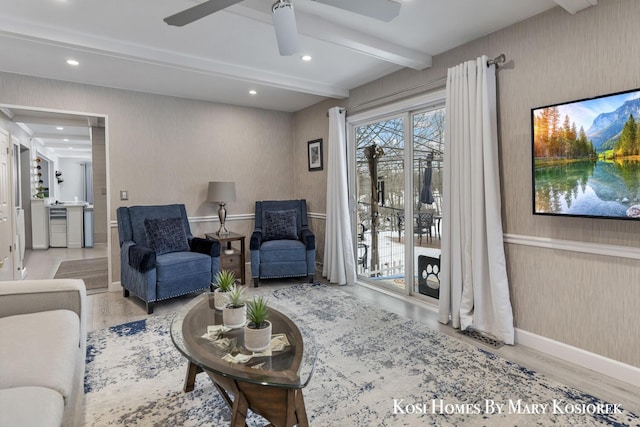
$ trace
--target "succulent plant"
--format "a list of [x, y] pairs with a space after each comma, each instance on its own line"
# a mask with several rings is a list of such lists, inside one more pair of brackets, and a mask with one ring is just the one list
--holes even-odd
[[236, 280], [234, 271], [229, 270], [220, 270], [215, 277], [215, 281], [214, 285], [216, 285], [220, 292], [230, 292], [235, 285]]
[[236, 308], [242, 307], [245, 303], [245, 299], [244, 295], [245, 287], [237, 286], [234, 284], [231, 289], [226, 293], [227, 301], [227, 307]]
[[247, 317], [249, 321], [249, 328], [260, 329], [267, 326], [266, 320], [269, 314], [268, 300], [261, 296], [257, 296], [254, 300], [247, 303]]

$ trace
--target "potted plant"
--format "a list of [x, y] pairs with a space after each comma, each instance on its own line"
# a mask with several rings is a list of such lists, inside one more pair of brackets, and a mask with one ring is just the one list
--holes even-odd
[[269, 308], [267, 300], [262, 296], [258, 296], [252, 301], [247, 303], [247, 314], [248, 322], [245, 327], [244, 332], [244, 343], [247, 350], [254, 352], [262, 351], [269, 347], [272, 333], [272, 324], [267, 318], [269, 314]]
[[223, 310], [227, 302], [227, 293], [231, 291], [235, 284], [236, 280], [234, 272], [230, 270], [220, 270], [215, 277], [215, 284], [216, 288], [214, 291], [214, 307], [219, 310]]
[[246, 307], [244, 295], [245, 287], [239, 287], [234, 284], [232, 289], [226, 293], [227, 303], [223, 310], [223, 325], [232, 329], [244, 327], [246, 321]]

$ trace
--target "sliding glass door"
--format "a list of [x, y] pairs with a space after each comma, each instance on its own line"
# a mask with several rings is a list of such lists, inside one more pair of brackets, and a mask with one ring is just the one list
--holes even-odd
[[412, 124], [413, 146], [412, 166], [414, 215], [414, 238], [412, 247], [414, 270], [413, 293], [434, 298], [439, 298], [439, 277], [441, 246], [442, 200], [442, 176], [444, 132], [444, 107], [412, 113]]
[[444, 131], [444, 107], [440, 105], [405, 111], [351, 124], [350, 129], [351, 146], [354, 153], [353, 180], [352, 185], [356, 201], [354, 234], [357, 248], [357, 269], [359, 280], [387, 289], [409, 294], [438, 298], [440, 250], [442, 215], [442, 175]]
[[359, 275], [378, 282], [379, 285], [404, 288], [405, 251], [401, 242], [400, 222], [404, 215], [404, 188], [405, 178], [404, 167], [405, 115], [389, 117], [355, 127], [356, 191], [357, 206], [356, 210], [357, 234], [357, 262]]

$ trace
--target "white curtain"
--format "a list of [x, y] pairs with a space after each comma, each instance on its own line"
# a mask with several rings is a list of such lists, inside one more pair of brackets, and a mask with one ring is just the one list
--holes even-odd
[[513, 314], [510, 300], [503, 241], [497, 138], [496, 79], [494, 65], [487, 67], [488, 57], [484, 56], [474, 61], [468, 61], [448, 70], [446, 93], [446, 111], [443, 192], [445, 196], [443, 207], [442, 256], [439, 319], [441, 323], [448, 323], [450, 318], [454, 327], [464, 330], [471, 328], [486, 333], [508, 344], [514, 344]]
[[348, 194], [347, 153], [345, 130], [345, 113], [338, 107], [334, 107], [329, 110], [329, 131], [327, 164], [326, 223], [324, 257], [323, 270], [322, 274], [332, 283], [343, 285], [356, 283], [356, 270], [350, 221]]

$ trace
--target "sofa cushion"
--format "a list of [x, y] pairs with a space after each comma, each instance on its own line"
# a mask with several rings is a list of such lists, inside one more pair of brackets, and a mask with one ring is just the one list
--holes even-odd
[[265, 241], [274, 240], [281, 240], [285, 239], [294, 240], [298, 240], [297, 229], [297, 223], [296, 219], [297, 215], [296, 210], [283, 210], [279, 211], [266, 211], [265, 213], [264, 236], [263, 237]]
[[0, 379], [0, 389], [29, 386], [37, 386], [46, 387], [58, 392], [66, 399], [71, 395], [74, 385], [74, 373], [79, 351], [80, 323], [78, 315], [70, 310], [54, 310], [34, 313], [9, 316], [0, 319]]
[[189, 251], [190, 249], [182, 218], [158, 218], [154, 219], [144, 219], [144, 227], [147, 240], [150, 249], [156, 252], [157, 255], [174, 252]]
[[64, 399], [59, 393], [51, 389], [43, 387], [18, 387], [0, 390], [0, 426], [41, 427], [59, 427], [62, 423], [64, 407]]

